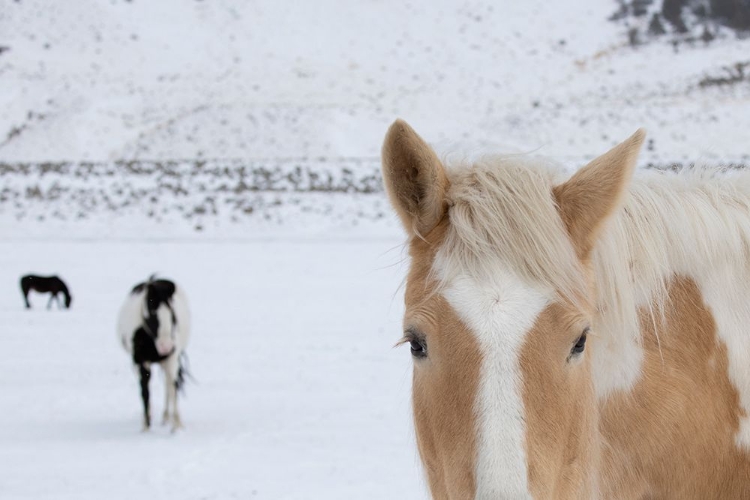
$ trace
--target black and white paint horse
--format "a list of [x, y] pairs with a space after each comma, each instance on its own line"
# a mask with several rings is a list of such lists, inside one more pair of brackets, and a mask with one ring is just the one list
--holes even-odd
[[181, 289], [174, 282], [164, 279], [156, 279], [153, 275], [149, 280], [135, 286], [126, 299], [120, 310], [117, 326], [118, 335], [123, 346], [131, 357], [138, 373], [144, 410], [143, 430], [150, 429], [151, 419], [149, 400], [149, 384], [152, 364], [157, 363], [161, 366], [165, 375], [165, 404], [162, 424], [171, 423], [173, 432], [182, 426], [177, 403], [177, 394], [184, 382], [185, 370], [183, 363], [184, 350], [188, 342], [190, 330], [190, 320], [187, 300]]
[[25, 275], [20, 280], [20, 284], [26, 308], [31, 308], [28, 296], [31, 290], [41, 293], [51, 293], [47, 308], [50, 308], [54, 299], [57, 304], [59, 309], [62, 306], [58, 295], [62, 294], [64, 298], [64, 304], [66, 308], [70, 308], [72, 297], [66, 284], [57, 276], [49, 276]]

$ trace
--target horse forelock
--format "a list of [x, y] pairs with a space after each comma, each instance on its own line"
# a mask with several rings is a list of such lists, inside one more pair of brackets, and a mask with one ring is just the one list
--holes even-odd
[[494, 275], [498, 264], [525, 282], [553, 291], [569, 301], [580, 302], [588, 296], [586, 276], [558, 213], [552, 193], [552, 188], [560, 174], [559, 168], [547, 162], [521, 156], [489, 158], [471, 165], [449, 169], [450, 187], [448, 191], [448, 216], [450, 223], [442, 249], [443, 268], [441, 282], [449, 280], [453, 273], [462, 272], [478, 278]]

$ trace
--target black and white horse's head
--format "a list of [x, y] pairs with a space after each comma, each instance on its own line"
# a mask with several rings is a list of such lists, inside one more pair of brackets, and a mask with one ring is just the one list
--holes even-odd
[[144, 292], [144, 299], [142, 313], [143, 328], [153, 340], [158, 353], [163, 356], [169, 355], [175, 348], [175, 330], [177, 321], [172, 302], [176, 287], [172, 281], [160, 279], [156, 280], [151, 279], [147, 282], [138, 285], [134, 288], [133, 293]]

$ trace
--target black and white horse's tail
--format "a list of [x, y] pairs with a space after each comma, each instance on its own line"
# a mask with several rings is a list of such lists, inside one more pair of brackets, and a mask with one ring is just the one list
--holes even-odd
[[184, 387], [185, 383], [188, 378], [195, 383], [195, 379], [192, 375], [189, 365], [189, 361], [186, 352], [183, 350], [180, 354], [178, 362], [179, 364], [177, 375], [175, 382], [175, 386], [177, 391], [184, 393]]

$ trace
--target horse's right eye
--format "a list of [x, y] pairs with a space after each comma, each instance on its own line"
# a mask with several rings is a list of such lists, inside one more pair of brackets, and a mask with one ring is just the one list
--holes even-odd
[[427, 356], [427, 352], [426, 347], [422, 341], [415, 339], [411, 339], [410, 344], [412, 356], [416, 358], [423, 358]]

